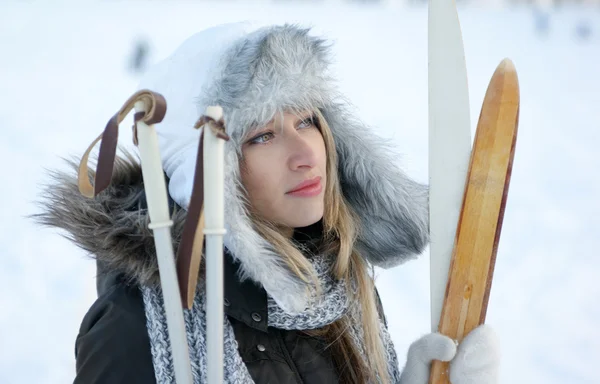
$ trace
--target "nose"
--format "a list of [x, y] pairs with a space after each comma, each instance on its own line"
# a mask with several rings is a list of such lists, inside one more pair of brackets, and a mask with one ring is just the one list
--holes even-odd
[[316, 166], [317, 163], [316, 154], [307, 136], [301, 134], [293, 128], [294, 129], [286, 131], [291, 133], [286, 135], [287, 137], [288, 165], [291, 170], [296, 171], [305, 169], [308, 170]]

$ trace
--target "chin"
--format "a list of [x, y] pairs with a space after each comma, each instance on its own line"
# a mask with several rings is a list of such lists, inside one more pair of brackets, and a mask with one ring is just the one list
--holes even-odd
[[307, 227], [316, 223], [323, 218], [323, 209], [322, 207], [319, 209], [315, 209], [311, 211], [304, 209], [305, 210], [298, 209], [295, 214], [291, 215], [291, 220], [289, 220], [288, 226], [292, 228], [300, 228]]

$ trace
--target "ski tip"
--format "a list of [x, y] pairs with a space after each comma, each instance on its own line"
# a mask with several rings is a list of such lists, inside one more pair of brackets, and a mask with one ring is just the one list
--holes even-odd
[[495, 116], [501, 111], [507, 118], [512, 113], [518, 122], [520, 102], [520, 89], [518, 76], [513, 62], [509, 59], [504, 59], [498, 65], [490, 81], [485, 95], [477, 129], [479, 130], [482, 123], [481, 116]]
[[504, 93], [510, 94], [513, 99], [518, 102], [519, 98], [519, 81], [517, 71], [513, 62], [508, 58], [504, 58], [498, 65], [491, 79], [489, 87], [500, 90]]
[[516, 72], [516, 68], [513, 62], [510, 58], [504, 58], [498, 66], [497, 70], [504, 72]]

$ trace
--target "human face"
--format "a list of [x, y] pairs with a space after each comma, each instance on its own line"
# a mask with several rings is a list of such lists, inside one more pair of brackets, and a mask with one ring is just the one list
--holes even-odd
[[247, 135], [242, 146], [243, 164], [241, 170], [242, 182], [246, 190], [252, 210], [263, 218], [284, 230], [308, 226], [317, 222], [323, 217], [324, 205], [324, 193], [326, 185], [326, 150], [322, 135], [316, 124], [316, 117], [310, 112], [297, 114], [285, 112], [276, 116], [270, 123], [251, 132]]

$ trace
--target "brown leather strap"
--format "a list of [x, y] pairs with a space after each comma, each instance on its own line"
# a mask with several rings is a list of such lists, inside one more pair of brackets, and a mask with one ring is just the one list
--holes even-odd
[[[108, 122], [103, 132], [89, 146], [83, 156], [79, 166], [78, 181], [80, 193], [85, 196], [91, 198], [96, 196], [109, 186], [111, 181], [118, 139], [118, 127], [130, 111], [134, 108], [137, 101], [144, 101], [149, 108], [148, 112], [138, 112], [134, 114], [133, 137], [134, 144], [138, 146], [137, 131], [137, 122], [142, 121], [149, 125], [161, 122], [166, 114], [166, 101], [162, 95], [148, 90], [141, 90], [130, 97], [123, 106]], [[203, 139], [207, 129], [204, 129], [198, 144], [198, 152], [194, 177], [194, 185], [177, 257], [177, 272], [182, 301], [185, 308], [191, 308], [193, 304], [202, 256], [204, 237], [203, 231], [204, 227], [203, 194], [204, 190], [203, 175]], [[207, 127], [218, 137], [225, 140], [229, 140], [229, 136], [225, 132], [224, 120], [217, 121], [207, 116], [203, 116], [195, 123], [195, 128]], [[100, 140], [98, 163], [93, 186], [90, 182], [89, 177], [88, 161], [91, 151]]]
[[194, 178], [193, 190], [180, 244], [178, 249], [177, 264], [177, 270], [182, 302], [185, 308], [190, 309], [193, 304], [202, 256], [204, 239], [204, 219], [203, 194], [204, 190], [203, 173], [204, 166], [203, 157], [203, 142], [207, 127], [219, 137], [227, 141], [229, 137], [225, 132], [225, 128], [223, 120], [218, 121], [206, 116], [202, 116], [195, 125], [195, 129], [204, 126], [199, 142]]
[[[122, 107], [108, 122], [104, 130], [90, 145], [85, 152], [80, 162], [78, 176], [78, 184], [80, 193], [89, 198], [93, 198], [109, 186], [111, 181], [118, 139], [118, 129], [119, 125], [134, 107], [136, 102], [143, 101], [149, 107], [147, 112], [140, 112], [136, 113], [133, 131], [134, 144], [137, 145], [137, 122], [141, 120], [150, 125], [161, 122], [166, 114], [166, 102], [163, 96], [157, 93], [147, 90], [140, 90], [134, 94], [126, 101]], [[90, 153], [98, 142], [101, 141], [98, 158], [98, 162], [93, 185], [90, 183], [88, 163]]]

